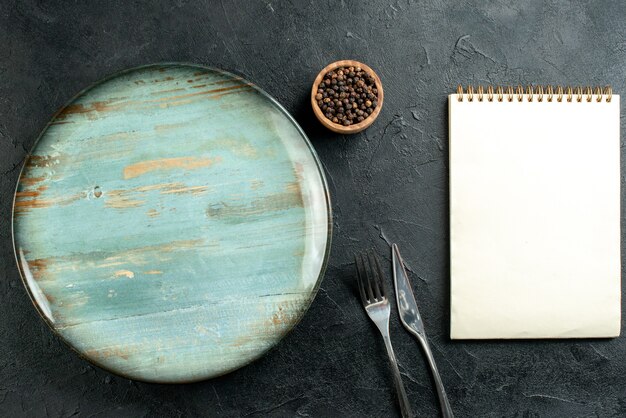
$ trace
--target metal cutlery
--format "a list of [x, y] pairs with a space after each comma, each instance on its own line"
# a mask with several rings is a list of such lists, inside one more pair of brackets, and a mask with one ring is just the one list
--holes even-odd
[[433, 375], [441, 409], [444, 418], [453, 418], [453, 414], [440, 376], [431, 350], [426, 335], [422, 319], [418, 310], [417, 304], [397, 245], [393, 243], [392, 250], [393, 272], [396, 296], [400, 319], [403, 325], [411, 334], [415, 336], [421, 345], [430, 366]]
[[363, 305], [368, 315], [377, 327], [382, 335], [387, 351], [391, 365], [396, 389], [399, 400], [401, 413], [404, 418], [413, 417], [408, 399], [402, 380], [390, 339], [389, 330], [390, 306], [384, 282], [384, 276], [377, 256], [372, 250], [365, 254], [359, 254], [355, 256], [355, 261], [357, 269], [357, 275], [359, 291]]

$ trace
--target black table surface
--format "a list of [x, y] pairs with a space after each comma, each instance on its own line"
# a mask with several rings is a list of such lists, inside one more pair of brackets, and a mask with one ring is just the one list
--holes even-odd
[[[514, 84], [611, 85], [617, 93], [626, 91], [626, 3], [622, 1], [589, 2], [545, 1], [492, 2], [428, 1], [221, 1], [177, 0], [153, 2], [0, 1], [0, 384], [0, 416], [70, 417], [141, 416], [357, 417], [398, 415], [383, 344], [355, 296], [353, 253], [372, 246], [389, 261], [391, 241], [401, 244], [439, 368], [457, 417], [626, 417], [626, 339], [453, 342], [449, 339], [449, 303], [447, 95], [459, 84]], [[242, 73], [280, 101], [305, 129], [326, 170], [334, 211], [333, 243], [328, 268], [314, 303], [299, 325], [268, 355], [248, 366], [220, 378], [189, 385], [140, 384], [108, 373], [85, 362], [59, 340], [35, 312], [20, 280], [13, 255], [10, 214], [14, 189], [23, 160], [50, 116], [82, 88], [119, 70], [148, 63], [168, 61], [194, 62]], [[362, 134], [343, 136], [324, 130], [314, 118], [308, 101], [311, 83], [320, 68], [337, 59], [358, 59], [378, 71], [385, 89], [385, 104], [377, 121]], [[431, 379], [417, 344], [394, 320], [391, 327], [392, 337], [414, 411], [425, 417], [439, 414]], [[531, 125], [511, 129], [537, 129]]]

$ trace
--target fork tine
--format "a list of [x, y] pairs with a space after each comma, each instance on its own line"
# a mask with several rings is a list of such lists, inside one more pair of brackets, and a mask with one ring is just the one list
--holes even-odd
[[373, 250], [368, 250], [368, 256], [371, 272], [372, 270], [372, 277], [374, 282], [375, 296], [378, 301], [381, 301], [385, 296], [384, 283], [384, 278], [377, 255], [375, 254]]
[[381, 281], [380, 280], [381, 293], [382, 297], [387, 298], [388, 296], [388, 289], [386, 279], [385, 280], [385, 275], [381, 267], [380, 258], [381, 257], [377, 257], [375, 258], [377, 269], [378, 269]]
[[363, 304], [367, 305], [368, 302], [365, 294], [363, 278], [364, 274], [365, 274], [364, 269], [363, 261], [360, 254], [355, 254], [355, 263], [357, 271], [357, 279], [359, 291], [360, 296]]
[[366, 253], [361, 253], [362, 262], [364, 266], [365, 278], [365, 290], [367, 294], [369, 303], [374, 303], [376, 296], [373, 290], [372, 277], [373, 272]]

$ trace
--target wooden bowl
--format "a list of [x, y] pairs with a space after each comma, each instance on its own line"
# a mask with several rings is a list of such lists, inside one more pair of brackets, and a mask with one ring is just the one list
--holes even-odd
[[[368, 66], [360, 62], [352, 60], [341, 60], [332, 63], [323, 68], [316, 77], [311, 90], [311, 104], [315, 115], [320, 122], [327, 128], [334, 132], [344, 134], [353, 134], [362, 131], [371, 125], [376, 119], [382, 108], [384, 96], [382, 84], [377, 74]], [[373, 112], [361, 122], [346, 126], [333, 122], [325, 117], [315, 98], [319, 84], [321, 83], [326, 73], [340, 67], [349, 67], [351, 66], [360, 67], [374, 78], [378, 92], [377, 105]]]

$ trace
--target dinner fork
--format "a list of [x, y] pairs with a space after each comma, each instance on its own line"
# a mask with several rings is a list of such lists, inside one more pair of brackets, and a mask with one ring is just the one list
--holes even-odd
[[396, 389], [399, 401], [401, 413], [404, 418], [413, 417], [408, 399], [402, 380], [390, 339], [389, 332], [390, 306], [384, 281], [384, 275], [380, 266], [379, 259], [371, 249], [367, 254], [362, 253], [355, 256], [355, 262], [357, 270], [357, 277], [360, 296], [365, 309], [368, 315], [382, 334], [391, 365]]

